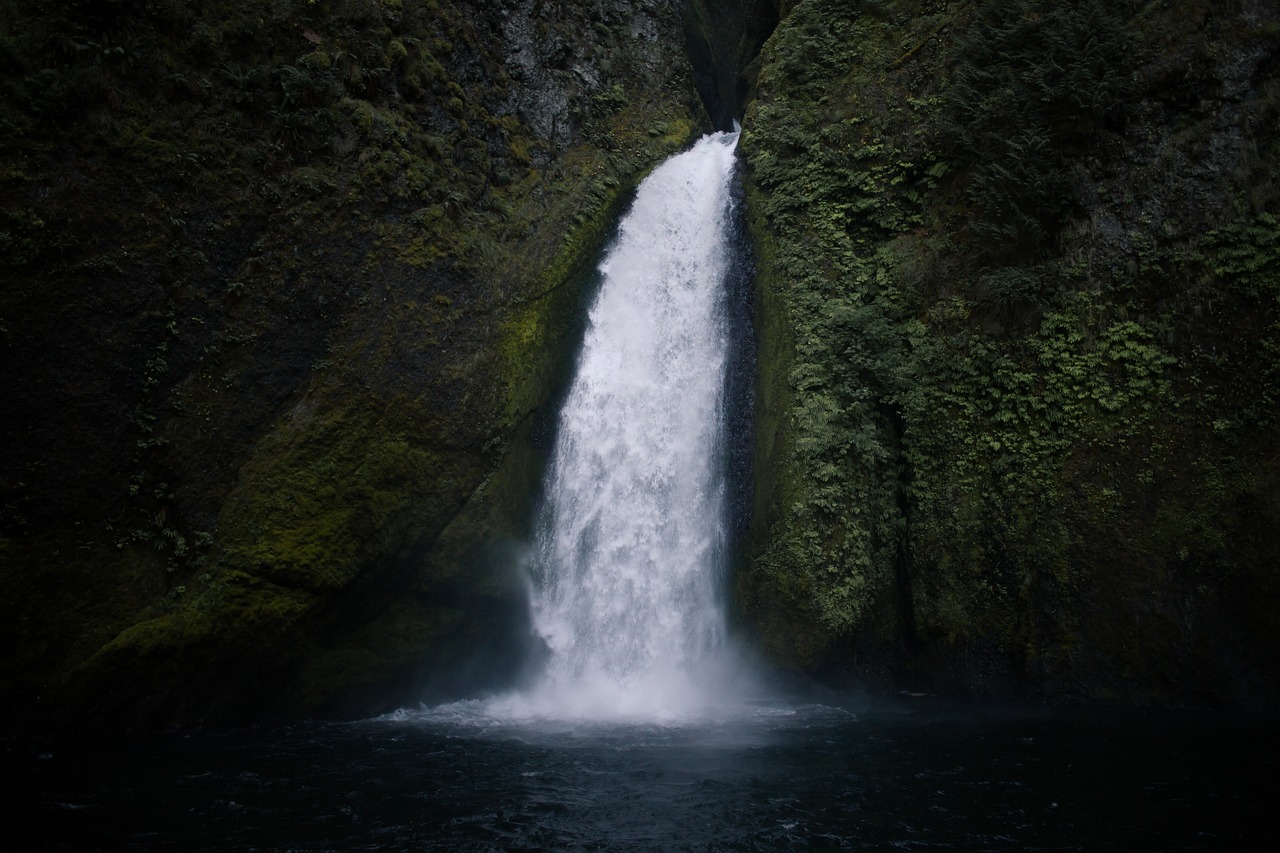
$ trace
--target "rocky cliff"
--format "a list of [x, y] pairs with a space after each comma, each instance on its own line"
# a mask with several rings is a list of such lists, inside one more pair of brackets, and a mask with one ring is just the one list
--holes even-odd
[[1273, 705], [1280, 699], [1276, 567], [1280, 551], [1280, 471], [1276, 451], [1280, 316], [1280, 15], [1268, 2], [1003, 0], [269, 0], [251, 5], [170, 0], [14, 0], [0, 11], [0, 321], [0, 557], [3, 715], [10, 720], [140, 727], [309, 714], [364, 714], [412, 700], [469, 693], [517, 678], [528, 645], [523, 593], [510, 552], [524, 535], [554, 409], [602, 242], [629, 190], [651, 166], [705, 129], [744, 117], [745, 184], [756, 261], [758, 362], [754, 520], [737, 583], [737, 622], [776, 664], [835, 680], [980, 696]]
[[765, 48], [744, 135], [760, 273], [761, 394], [755, 558], [739, 583], [747, 618], [776, 658], [839, 677], [971, 695], [1272, 705], [1280, 698], [1276, 563], [1280, 550], [1280, 486], [1276, 447], [1280, 368], [1280, 134], [1280, 14], [1273, 4], [1254, 2], [847, 2], [804, 0], [787, 13]]
[[525, 640], [523, 594], [505, 549], [522, 534], [540, 468], [544, 405], [556, 392], [600, 246], [627, 191], [655, 162], [686, 144], [708, 121], [692, 84], [678, 4], [654, 1], [278, 0], [256, 4], [84, 0], [60, 4], [9, 2], [0, 13], [0, 61], [3, 65], [0, 339], [5, 414], [0, 454], [3, 681], [6, 713], [30, 719], [72, 710], [82, 719], [137, 726], [315, 712], [363, 713], [395, 702], [488, 685], [514, 676]]

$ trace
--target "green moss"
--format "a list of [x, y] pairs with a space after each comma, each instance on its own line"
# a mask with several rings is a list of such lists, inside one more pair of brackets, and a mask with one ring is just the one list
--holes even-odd
[[[821, 639], [809, 642], [811, 664], [817, 662], [834, 639], [855, 630], [889, 584], [901, 520], [897, 498], [895, 392], [900, 387], [905, 330], [894, 326], [902, 311], [886, 297], [882, 272], [888, 250], [878, 242], [916, 221], [918, 169], [912, 162], [928, 156], [915, 142], [912, 150], [897, 149], [863, 123], [858, 99], [866, 91], [859, 75], [880, 76], [880, 63], [895, 52], [880, 21], [820, 3], [798, 6], [769, 43], [759, 80], [760, 99], [748, 111], [743, 146], [757, 190], [750, 198], [757, 206], [754, 230], [774, 232], [758, 263], [762, 300], [774, 306], [762, 331], [764, 453], [772, 454], [756, 521], [770, 532], [743, 589], [749, 600], [769, 603], [783, 587], [795, 613], [813, 612]], [[815, 634], [815, 627], [788, 626], [793, 631]]]
[[277, 641], [287, 635], [289, 630], [314, 604], [314, 599], [305, 593], [278, 586], [240, 572], [224, 572], [203, 594], [175, 612], [129, 626], [98, 651], [84, 665], [93, 669], [97, 660], [117, 656], [149, 659], [170, 657], [184, 649], [215, 641], [229, 643], [246, 650], [255, 643]]
[[[739, 583], [745, 609], [776, 656], [814, 668], [848, 666], [847, 649], [877, 648], [930, 678], [967, 684], [966, 648], [998, 662], [1005, 689], [1167, 697], [1171, 673], [1187, 655], [1209, 662], [1186, 679], [1217, 692], [1237, 657], [1264, 673], [1275, 622], [1246, 605], [1247, 589], [1267, 590], [1274, 547], [1247, 533], [1266, 516], [1253, 470], [1272, 471], [1266, 436], [1276, 416], [1276, 307], [1268, 281], [1274, 262], [1269, 130], [1245, 145], [1261, 153], [1211, 179], [1213, 187], [1157, 180], [1177, 158], [1195, 159], [1224, 141], [1213, 121], [1178, 106], [1202, 82], [1164, 80], [1164, 56], [1184, 50], [1239, 56], [1267, 25], [1200, 7], [1194, 24], [1167, 10], [982, 0], [939, 8], [927, 3], [849, 4], [811, 0], [794, 8], [766, 46], [742, 145], [750, 166], [761, 307], [760, 474], [752, 564]], [[1228, 651], [1207, 637], [1204, 620], [1255, 639]], [[1155, 114], [1175, 117], [1173, 133], [1147, 136]], [[1240, 370], [1258, 379], [1255, 393], [1234, 393]], [[1144, 658], [1129, 665], [1107, 664], [1131, 653]], [[1203, 49], [1201, 30], [1220, 42]], [[1098, 222], [1124, 223], [1104, 234]]]
[[394, 410], [348, 406], [298, 415], [279, 427], [241, 473], [240, 484], [225, 506], [220, 524], [225, 534], [223, 562], [281, 585], [326, 593], [346, 587], [375, 560], [395, 560], [414, 544], [415, 538], [438, 530], [459, 504], [457, 463], [430, 446], [443, 447], [446, 443], [426, 432], [410, 440], [386, 421]]
[[[689, 141], [699, 122], [677, 42], [632, 40], [624, 29], [591, 29], [591, 4], [566, 3], [557, 28], [587, 21], [567, 43], [584, 75], [554, 67], [539, 77], [567, 100], [553, 139], [543, 138], [512, 109], [541, 109], [490, 34], [503, 28], [498, 10], [474, 2], [268, 4], [269, 9], [162, 3], [62, 7], [23, 1], [0, 13], [2, 51], [0, 240], [12, 279], [0, 297], [4, 351], [34, 369], [6, 373], [6, 397], [27, 400], [0, 478], [0, 520], [23, 585], [8, 613], [31, 612], [16, 636], [32, 650], [5, 672], [5, 684], [39, 684], [76, 669], [63, 699], [79, 684], [120, 685], [102, 693], [102, 712], [128, 714], [141, 693], [156, 696], [156, 720], [218, 690], [208, 708], [261, 707], [297, 672], [333, 673], [354, 685], [361, 660], [404, 689], [416, 666], [444, 664], [495, 626], [494, 601], [510, 599], [514, 580], [488, 546], [521, 532], [539, 463], [528, 433], [559, 378], [594, 257], [631, 187], [660, 159]], [[226, 690], [183, 675], [184, 665], [226, 675]], [[297, 708], [341, 696], [341, 682], [323, 699], [312, 677]], [[413, 596], [412, 619], [388, 615], [400, 596]], [[231, 648], [241, 657], [241, 676], [223, 666]], [[660, 9], [656, 22], [673, 34], [675, 19]]]

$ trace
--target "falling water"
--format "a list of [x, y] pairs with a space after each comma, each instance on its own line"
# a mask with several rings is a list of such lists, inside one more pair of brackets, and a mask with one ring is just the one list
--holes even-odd
[[721, 593], [726, 549], [725, 378], [730, 336], [726, 324], [726, 276], [729, 265], [730, 188], [738, 133], [716, 133], [662, 164], [640, 186], [633, 207], [620, 224], [618, 239], [600, 267], [603, 282], [594, 303], [576, 373], [562, 411], [529, 569], [534, 582], [534, 624], [550, 650], [543, 681], [523, 698], [548, 714], [596, 717], [657, 716], [695, 711], [721, 690], [715, 673], [726, 638]]

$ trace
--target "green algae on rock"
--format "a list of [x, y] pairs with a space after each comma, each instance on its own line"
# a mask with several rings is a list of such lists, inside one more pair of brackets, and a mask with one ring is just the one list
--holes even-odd
[[776, 658], [811, 670], [976, 695], [1274, 704], [1280, 696], [1276, 663], [1275, 573], [1277, 304], [1268, 284], [1277, 163], [1275, 54], [1280, 23], [1269, 10], [1188, 3], [1063, 4], [1037, 0], [843, 3], [811, 0], [792, 8], [766, 46], [742, 145], [750, 164], [761, 304], [772, 315], [761, 322], [762, 373], [755, 558], [738, 583], [747, 619]]
[[101, 725], [153, 725], [293, 713], [364, 713], [410, 697], [428, 678], [457, 668], [495, 635], [519, 635], [521, 590], [498, 543], [521, 535], [540, 460], [534, 433], [572, 347], [592, 263], [622, 200], [646, 171], [705, 127], [673, 6], [642, 1], [475, 4], [466, 0], [275, 0], [252, 7], [172, 2], [11, 3], [0, 14], [0, 45], [5, 66], [2, 231], [7, 283], [1, 300], [6, 398], [22, 403], [5, 425], [2, 500], [6, 583], [26, 593], [6, 600], [6, 632], [23, 651], [4, 672], [10, 715], [92, 709]]
[[410, 696], [479, 690], [515, 675], [522, 661], [523, 591], [510, 569], [545, 455], [546, 410], [561, 386], [599, 250], [631, 188], [653, 164], [745, 107], [746, 203], [757, 267], [758, 377], [752, 553], [736, 579], [740, 622], [778, 663], [827, 677], [969, 694], [1092, 700], [1277, 703], [1277, 425], [1280, 22], [1265, 3], [990, 0], [605, 0], [273, 0], [251, 5], [153, 0], [13, 1], [0, 10], [0, 383], [9, 406], [0, 443], [0, 552], [3, 714], [140, 726], [381, 710]]

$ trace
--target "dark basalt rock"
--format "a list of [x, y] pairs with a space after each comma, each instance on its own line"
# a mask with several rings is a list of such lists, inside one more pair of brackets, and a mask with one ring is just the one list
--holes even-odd
[[0, 334], [6, 414], [0, 462], [3, 610], [5, 716], [27, 725], [161, 726], [305, 714], [365, 714], [510, 678], [529, 628], [509, 545], [522, 535], [542, 459], [536, 431], [575, 344], [581, 303], [597, 253], [629, 186], [705, 127], [672, 4], [627, 0], [604, 3], [359, 0], [280, 2], [249, 10], [225, 3], [12, 4], [0, 16], [5, 68], [2, 232], [5, 248]]

